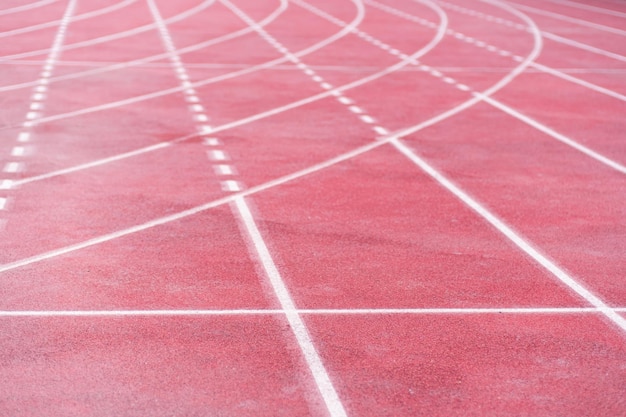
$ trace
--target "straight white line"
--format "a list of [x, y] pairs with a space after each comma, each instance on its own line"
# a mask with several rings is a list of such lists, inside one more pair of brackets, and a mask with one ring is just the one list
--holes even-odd
[[542, 132], [563, 143], [608, 166], [626, 175], [626, 167], [617, 162], [610, 159], [578, 143], [531, 118], [504, 104], [490, 97], [487, 97], [479, 93], [473, 93], [473, 95], [480, 98], [485, 102], [502, 111]]
[[536, 14], [553, 18], [559, 20], [565, 21], [576, 24], [623, 36], [626, 36], [626, 31], [612, 27], [596, 23], [581, 19], [575, 18], [561, 14], [547, 11], [540, 9], [523, 5], [518, 3], [510, 2], [510, 4], [519, 9], [528, 11], [528, 12]]
[[551, 74], [558, 77], [562, 79], [584, 87], [589, 89], [612, 97], [622, 101], [626, 101], [626, 96], [609, 89], [599, 86], [576, 77], [567, 74], [557, 70], [535, 62], [531, 66], [543, 72]]
[[609, 9], [583, 4], [576, 2], [565, 0], [546, 0], [553, 3], [560, 4], [579, 9], [593, 11], [602, 14], [614, 16], [619, 17], [626, 17], [626, 13], [621, 12]]
[[23, 11], [41, 7], [58, 1], [59, 0], [42, 0], [40, 1], [20, 6], [0, 10], [0, 16], [5, 15], [17, 13]]
[[305, 324], [300, 315], [266, 245], [247, 204], [243, 197], [236, 197], [233, 205], [244, 227], [246, 234], [249, 238], [255, 253], [262, 266], [300, 347], [328, 409], [331, 417], [347, 417], [346, 412], [310, 336]]
[[[596, 308], [564, 307], [518, 307], [516, 308], [403, 308], [399, 309], [391, 308], [365, 309], [304, 309], [294, 310], [301, 315], [484, 315], [519, 315], [534, 314], [538, 315], [545, 314], [549, 315], [592, 314], [597, 314], [601, 312]], [[278, 309], [222, 309], [218, 310], [202, 309], [158, 309], [156, 310], [0, 310], [0, 317], [113, 317], [136, 316], [237, 316], [260, 315], [284, 315], [286, 310]], [[626, 312], [626, 308], [613, 308], [617, 312]]]
[[[104, 165], [147, 153], [172, 146], [175, 142], [164, 142], [158, 144], [143, 148], [137, 150], [87, 163], [68, 168], [50, 172], [48, 173], [19, 180], [15, 180], [14, 183], [16, 186], [51, 178], [58, 176], [65, 175], [84, 170]], [[183, 138], [186, 139], [197, 135], [193, 134]]]
[[626, 331], [626, 319], [618, 314], [600, 299], [536, 249], [530, 243], [494, 214], [430, 165], [413, 151], [398, 139], [393, 139], [389, 142], [399, 151], [442, 186], [454, 195], [466, 205], [473, 210], [519, 248], [589, 303], [594, 306], [603, 314], [624, 331]]

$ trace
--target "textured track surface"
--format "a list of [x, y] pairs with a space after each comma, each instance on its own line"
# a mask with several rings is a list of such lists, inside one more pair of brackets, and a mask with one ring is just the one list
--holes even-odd
[[450, 0], [5, 0], [0, 7], [0, 367], [0, 414], [8, 416], [601, 416], [626, 414], [626, 4], [611, 0]]

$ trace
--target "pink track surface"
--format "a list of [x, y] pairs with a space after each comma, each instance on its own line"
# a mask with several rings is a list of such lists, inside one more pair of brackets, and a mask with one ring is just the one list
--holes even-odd
[[0, 416], [626, 416], [626, 3], [609, 0], [445, 0], [6, 0], [0, 5], [0, 334]]

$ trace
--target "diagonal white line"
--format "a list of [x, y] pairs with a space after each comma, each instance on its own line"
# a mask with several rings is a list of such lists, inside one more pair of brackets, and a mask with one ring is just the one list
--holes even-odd
[[407, 146], [398, 139], [392, 139], [391, 144], [399, 151], [435, 180], [478, 214], [518, 247], [575, 292], [600, 311], [623, 330], [626, 331], [626, 319], [619, 315], [599, 298], [569, 275], [562, 269], [535, 248], [524, 238], [494, 214], [430, 165]]
[[626, 36], [626, 31], [612, 27], [588, 21], [582, 19], [574, 18], [569, 16], [540, 9], [523, 5], [518, 3], [508, 2], [516, 8], [530, 12], [536, 14], [553, 18], [559, 20], [565, 21], [576, 24], [623, 36]]
[[241, 220], [258, 258], [261, 263], [284, 313], [296, 338], [321, 394], [332, 417], [347, 417], [345, 410], [310, 336], [305, 324], [297, 310], [289, 292], [276, 266], [246, 202], [243, 197], [236, 197], [234, 206]]
[[534, 128], [569, 146], [606, 165], [626, 175], [626, 167], [617, 162], [610, 159], [563, 135], [529, 117], [510, 107], [490, 97], [486, 97], [479, 93], [474, 93], [475, 96], [480, 98], [487, 103]]

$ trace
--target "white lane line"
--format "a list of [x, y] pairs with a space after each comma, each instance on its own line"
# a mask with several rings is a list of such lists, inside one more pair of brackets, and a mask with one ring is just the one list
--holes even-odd
[[12, 149], [11, 154], [11, 156], [17, 157], [21, 157], [26, 155], [27, 152], [25, 147], [21, 146], [16, 146]]
[[[232, 206], [238, 217], [244, 233], [247, 237], [254, 257], [259, 260], [288, 321], [307, 364], [331, 417], [347, 417], [344, 407], [336, 391], [303, 321], [298, 313], [294, 303], [269, 251], [246, 201], [244, 197], [236, 197]], [[220, 0], [223, 4], [242, 20], [251, 27], [263, 38], [287, 58], [291, 58], [292, 62], [299, 62], [299, 58], [293, 54], [240, 9], [227, 0]], [[317, 75], [312, 75], [312, 81], [323, 84], [324, 79]]]
[[[161, 53], [130, 61], [113, 63], [107, 66], [101, 67], [108, 62], [93, 62], [89, 64], [98, 67], [90, 70], [74, 72], [67, 74], [51, 78], [51, 82], [55, 82], [85, 77], [112, 71], [119, 69], [124, 69], [145, 64], [162, 59], [168, 57], [168, 53]], [[243, 29], [205, 41], [178, 49], [178, 53], [181, 54], [192, 52], [241, 36], [252, 31], [248, 26]], [[264, 26], [270, 23], [282, 14], [285, 8], [283, 4], [282, 4], [263, 20], [258, 23]], [[0, 87], [0, 92], [24, 88], [32, 87], [35, 82], [26, 82], [24, 83], [14, 84]], [[21, 61], [15, 60], [7, 63], [25, 63], [30, 61]]]
[[236, 171], [234, 167], [230, 165], [223, 164], [219, 164], [214, 166], [214, 170], [217, 175], [221, 175], [225, 176], [230, 175], [236, 175]]
[[41, 7], [59, 1], [57, 0], [42, 0], [36, 2], [24, 5], [9, 8], [0, 10], [0, 16], [16, 13]]
[[[77, 49], [88, 46], [92, 46], [111, 41], [125, 38], [145, 32], [149, 31], [157, 27], [152, 23], [145, 25], [136, 27], [128, 30], [116, 32], [115, 33], [66, 45], [61, 49], [65, 51]], [[216, 1], [214, 0], [204, 0], [202, 3], [192, 8], [185, 10], [178, 14], [166, 19], [166, 23], [173, 23], [183, 21], [189, 17], [197, 14], [208, 7]], [[26, 57], [30, 57], [49, 53], [50, 49], [42, 49], [10, 55], [0, 56], [0, 61], [5, 61], [19, 59]]]
[[[15, 185], [22, 185], [55, 177], [69, 174], [96, 167], [105, 165], [122, 160], [147, 153], [166, 148], [171, 146], [176, 142], [164, 142], [137, 150], [87, 163], [68, 168], [50, 172], [48, 173], [13, 181]], [[185, 137], [185, 139], [196, 136], [195, 134]]]
[[439, 172], [398, 139], [393, 138], [390, 142], [394, 147], [438, 183], [454, 195], [508, 239], [545, 269], [550, 272], [564, 284], [596, 308], [610, 320], [624, 331], [626, 331], [626, 319], [618, 314], [603, 301], [544, 255], [520, 234], [515, 231], [502, 220], [446, 177]]
[[[580, 49], [617, 60], [622, 62], [626, 62], [626, 56], [615, 53], [564, 37], [545, 31], [541, 31], [542, 36], [545, 38]], [[443, 1], [437, 2], [442, 6], [449, 9], [475, 17], [484, 18], [484, 16], [480, 16], [470, 9], [459, 7]], [[519, 30], [528, 31], [528, 28], [522, 25], [520, 27], [513, 22], [507, 20], [501, 21], [497, 21], [497, 22], [510, 27], [513, 27]]]
[[[426, 6], [431, 7], [441, 18], [440, 26], [435, 36], [423, 47], [399, 63], [395, 64], [375, 73], [321, 94], [317, 94], [307, 98], [229, 123], [201, 133], [219, 132], [244, 125], [315, 102], [330, 96], [337, 97], [344, 105], [353, 103], [347, 98], [342, 96], [342, 91], [346, 91], [371, 82], [386, 75], [403, 69], [418, 58], [426, 54], [440, 43], [444, 36], [448, 21], [444, 11], [429, 2], [423, 2]], [[135, 150], [131, 152], [52, 172], [35, 177], [24, 179], [24, 183], [47, 179], [60, 175], [70, 174], [130, 157], [148, 153], [159, 149], [163, 146], [169, 146], [176, 142], [183, 141], [196, 136], [192, 134], [178, 138], [172, 141]], [[296, 0], [292, 0], [293, 3], [316, 14], [325, 15], [325, 13], [307, 4]], [[346, 28], [351, 32], [364, 16], [360, 10], [358, 15]], [[475, 104], [477, 100], [473, 99], [458, 106], [453, 112], [459, 112]], [[447, 113], [441, 116], [431, 119], [433, 124], [444, 118], [450, 117], [452, 114]], [[312, 47], [300, 52], [296, 55], [305, 55], [312, 51]], [[421, 124], [417, 128], [422, 128], [427, 125]], [[342, 160], [340, 155], [337, 163]], [[321, 46], [318, 42], [315, 46]], [[309, 172], [305, 170], [301, 172]]]
[[[106, 7], [101, 9], [93, 10], [90, 12], [74, 16], [69, 20], [73, 23], [83, 20], [89, 19], [121, 9], [129, 5], [138, 1], [139, 0], [125, 0]], [[49, 22], [41, 23], [34, 25], [22, 27], [16, 29], [3, 32], [0, 32], [0, 38], [4, 38], [8, 37], [36, 31], [56, 26], [62, 21], [59, 20], [54, 20]]]
[[228, 154], [225, 151], [221, 150], [212, 150], [207, 153], [209, 157], [212, 161], [224, 161], [229, 160]]
[[221, 182], [221, 187], [223, 191], [228, 192], [239, 192], [243, 190], [243, 186], [242, 185], [239, 181], [233, 180], [227, 180]]
[[626, 17], [626, 13], [624, 13], [610, 9], [588, 5], [577, 2], [565, 0], [546, 0], [554, 3], [569, 6], [569, 7], [592, 11], [598, 13], [613, 16], [625, 18]]
[[[46, 117], [38, 120], [39, 124], [66, 119], [96, 112], [115, 108], [180, 92], [182, 87], [175, 87], [126, 99], [69, 112]], [[357, 14], [348, 26], [336, 33], [292, 55], [299, 57], [307, 55], [335, 42], [345, 36], [364, 19], [364, 15], [363, 6], [356, 0], [351, 0], [357, 3]], [[288, 58], [283, 57], [237, 71], [194, 82], [193, 86], [198, 87], [230, 79], [248, 74], [277, 65], [288, 62]], [[338, 88], [352, 88], [358, 85], [364, 84], [398, 69], [406, 64], [397, 64], [380, 72]], [[441, 40], [439, 34], [425, 47], [418, 53], [422, 54], [431, 49]], [[324, 95], [317, 95], [307, 99], [315, 101], [333, 93], [332, 89]], [[190, 89], [184, 92], [190, 95], [196, 92]], [[13, 126], [9, 126], [5, 128], [10, 128]]]
[[[566, 315], [597, 314], [601, 312], [596, 308], [566, 307], [518, 307], [514, 308], [404, 308], [400, 309], [392, 308], [358, 309], [300, 309], [294, 310], [301, 315], [435, 315]], [[219, 309], [214, 310], [206, 309], [157, 309], [153, 310], [0, 310], [0, 317], [37, 317], [41, 318], [60, 317], [113, 317], [136, 316], [237, 316], [260, 315], [284, 315], [285, 311], [281, 309]], [[626, 312], [626, 308], [612, 308], [617, 312]]]
[[8, 162], [4, 167], [3, 171], [6, 173], [18, 173], [23, 171], [24, 169], [24, 164], [20, 162]]
[[[500, 110], [542, 132], [563, 143], [622, 173], [626, 173], [626, 167], [596, 152], [573, 140], [561, 134], [511, 108], [496, 100], [478, 92], [472, 92], [474, 96], [479, 98], [487, 103]], [[463, 84], [457, 84], [456, 87], [461, 90], [470, 92], [471, 88]], [[428, 68], [429, 71], [432, 75], [442, 77], [441, 72]], [[404, 13], [396, 10], [397, 14], [402, 14]], [[531, 61], [529, 65], [534, 66]], [[522, 56], [519, 60], [523, 61]]]
[[534, 14], [545, 16], [559, 20], [565, 21], [590, 28], [597, 29], [602, 31], [619, 35], [626, 36], [626, 31], [616, 28], [581, 19], [575, 18], [561, 14], [548, 11], [532, 7], [509, 1], [509, 3], [518, 9], [524, 10]]
[[496, 108], [540, 131], [565, 144], [606, 165], [626, 175], [626, 167], [617, 162], [610, 159], [563, 135], [529, 117], [510, 107], [490, 97], [486, 97], [479, 93], [472, 93], [477, 97]]
[[301, 317], [273, 259], [259, 230], [252, 214], [244, 198], [237, 197], [233, 206], [244, 227], [245, 233], [248, 237], [256, 257], [261, 264], [291, 328], [328, 409], [331, 417], [347, 417], [347, 414], [335, 389], [328, 373], [316, 349], [305, 324]]
[[[612, 90], [602, 87], [581, 79], [543, 65], [533, 61], [530, 66], [542, 72], [548, 73], [569, 82], [574, 83], [602, 94], [607, 95], [622, 101], [626, 101], [626, 96]], [[388, 6], [382, 7], [377, 3], [373, 1], [367, 1], [372, 5], [386, 12], [411, 21], [416, 21], [415, 16], [410, 15], [397, 9], [392, 8]], [[523, 58], [519, 56], [514, 56], [510, 51], [502, 50], [496, 47], [490, 46], [489, 50], [498, 54], [504, 57], [510, 57], [517, 62], [521, 62]], [[471, 44], [476, 44], [474, 39], [452, 30], [446, 32], [455, 38], [467, 41]], [[424, 66], [426, 71], [429, 68]], [[524, 27], [524, 31], [528, 28]]]
[[[70, 0], [68, 3], [53, 40], [46, 62], [46, 66], [37, 82], [40, 87], [45, 87], [60, 53], [65, 36], [66, 31], [75, 9], [77, 0]], [[28, 129], [34, 125], [34, 121], [41, 116], [38, 110], [42, 108], [43, 104], [39, 101], [32, 101], [29, 106], [29, 110], [25, 116], [26, 121], [22, 124], [24, 129]], [[3, 169], [3, 173], [12, 174], [19, 173], [25, 171], [25, 166], [24, 162], [12, 161], [6, 164]], [[10, 156], [16, 158], [21, 158], [27, 155], [29, 148], [21, 145], [12, 147]], [[19, 133], [16, 140], [19, 143], [24, 143], [29, 141], [31, 137], [30, 131], [26, 130]], [[2, 189], [12, 189], [15, 184], [14, 181], [1, 178], [2, 184]], [[3, 197], [0, 201], [0, 209], [7, 210], [7, 199]], [[6, 220], [1, 219], [2, 225], [6, 224]]]

